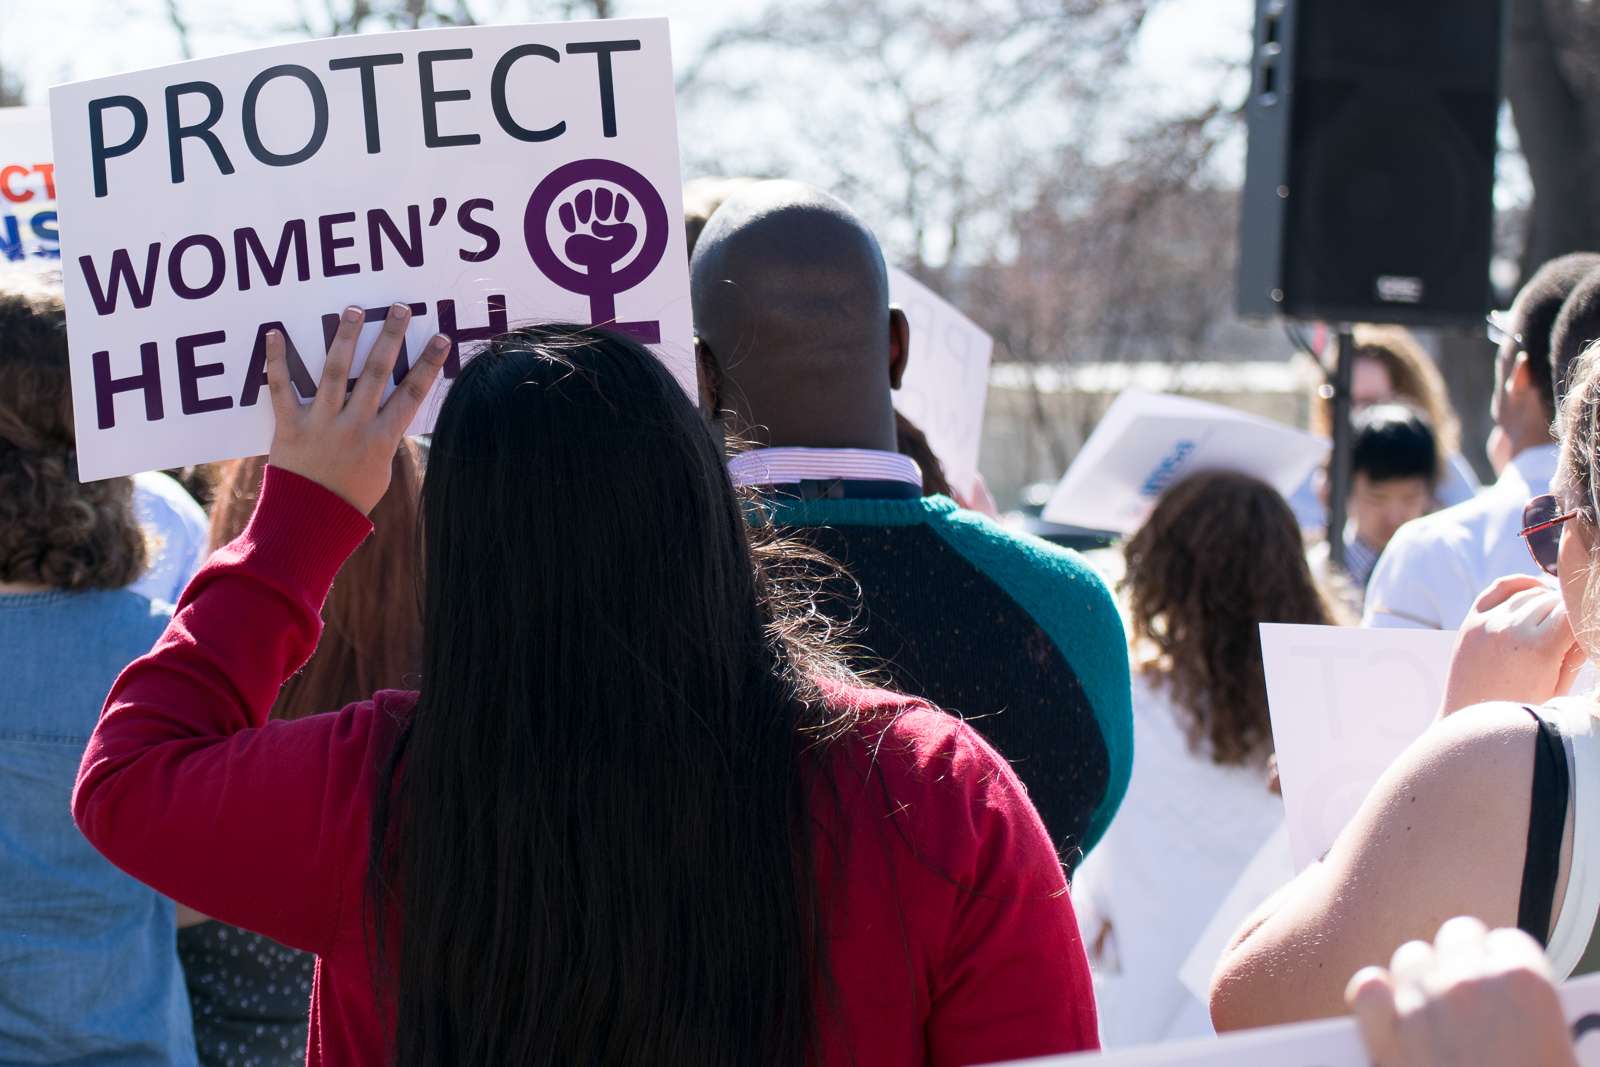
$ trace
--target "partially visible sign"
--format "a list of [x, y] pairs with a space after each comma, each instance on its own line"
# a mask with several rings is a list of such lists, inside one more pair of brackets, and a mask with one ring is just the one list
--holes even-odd
[[1262, 624], [1260, 630], [1265, 676], [1282, 792], [1288, 821], [1290, 849], [1297, 872], [1322, 855], [1355, 813], [1382, 773], [1428, 727], [1440, 709], [1456, 633], [1431, 630], [1365, 629], [1331, 626]]
[[963, 495], [971, 494], [976, 479], [993, 339], [988, 334], [941, 297], [903, 271], [889, 267], [890, 300], [906, 313], [910, 328], [910, 356], [900, 390], [893, 393], [894, 407], [926, 434], [931, 450], [939, 457], [950, 486]]
[[0, 108], [0, 269], [9, 263], [49, 261], [51, 268], [60, 257], [56, 204], [56, 195], [49, 108]]
[[88, 480], [262, 453], [270, 443], [273, 413], [265, 400], [264, 335], [276, 328], [288, 338], [292, 377], [303, 400], [314, 394], [332, 325], [347, 305], [368, 309], [354, 370], [358, 371], [390, 305], [407, 302], [414, 316], [393, 382], [432, 332], [447, 333], [460, 344], [409, 432], [425, 432], [472, 342], [532, 320], [608, 325], [650, 344], [692, 396], [695, 378], [682, 212], [679, 161], [667, 20], [641, 19], [422, 30], [302, 42], [55, 87], [50, 93], [56, 178], [65, 225], [62, 245], [80, 471]]
[[[1091, 1064], [1109, 1067], [1372, 1067], [1353, 1018], [1340, 1018], [1239, 1031], [1214, 1038], [1202, 1038], [1105, 1053], [1093, 1052], [1013, 1061], [988, 1067], [1086, 1067]], [[1600, 975], [1590, 975], [1563, 985], [1558, 991], [1563, 1011], [1574, 1040], [1579, 1067], [1600, 1067]]]
[[1233, 470], [1262, 479], [1287, 498], [1328, 454], [1328, 441], [1282, 424], [1219, 405], [1185, 397], [1127, 389], [1117, 396], [1046, 503], [1041, 517], [1048, 522], [1127, 534], [1138, 530], [1166, 489], [1195, 473], [1211, 470]]

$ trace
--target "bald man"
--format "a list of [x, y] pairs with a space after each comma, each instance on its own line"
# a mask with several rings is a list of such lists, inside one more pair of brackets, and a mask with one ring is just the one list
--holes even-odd
[[909, 352], [906, 315], [889, 304], [886, 267], [875, 237], [841, 201], [800, 183], [767, 181], [744, 187], [717, 209], [699, 237], [690, 268], [703, 402], [732, 438], [755, 447], [735, 453], [729, 467], [736, 483], [759, 487], [768, 520], [785, 533], [801, 533], [850, 572], [829, 610], [848, 617], [860, 586], [858, 641], [897, 688], [967, 718], [1013, 763], [1069, 869], [1098, 841], [1124, 795], [1132, 763], [1129, 660], [1121, 621], [1103, 581], [1073, 552], [1001, 528], [943, 496], [923, 496], [916, 462], [898, 453], [891, 391], [899, 387]]

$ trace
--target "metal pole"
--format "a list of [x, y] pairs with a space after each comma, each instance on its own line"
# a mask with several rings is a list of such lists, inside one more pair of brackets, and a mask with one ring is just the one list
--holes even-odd
[[1342, 570], [1346, 566], [1343, 534], [1347, 516], [1347, 504], [1351, 483], [1351, 427], [1350, 423], [1352, 370], [1355, 356], [1350, 324], [1341, 324], [1338, 331], [1336, 366], [1333, 377], [1332, 452], [1330, 463], [1328, 521], [1326, 537], [1328, 542], [1330, 562]]

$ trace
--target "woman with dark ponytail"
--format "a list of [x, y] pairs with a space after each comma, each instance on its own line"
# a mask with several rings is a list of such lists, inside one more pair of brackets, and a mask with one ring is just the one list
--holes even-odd
[[319, 955], [309, 1063], [638, 1065], [967, 1064], [1096, 1046], [1088, 973], [1058, 861], [1012, 770], [964, 724], [906, 698], [856, 687], [786, 579], [804, 563], [784, 547], [755, 545], [716, 444], [694, 406], [657, 360], [630, 339], [583, 327], [529, 327], [495, 339], [462, 369], [440, 411], [422, 492], [423, 642], [420, 693], [385, 691], [335, 714], [266, 722], [278, 686], [316, 644], [318, 605], [339, 565], [370, 528], [364, 515], [383, 494], [396, 444], [442, 363], [448, 344], [436, 337], [389, 400], [379, 403], [408, 316], [397, 305], [347, 402], [341, 397], [362, 315], [354, 308], [332, 345], [317, 399], [302, 409], [288, 386], [279, 337], [267, 342], [278, 431], [252, 522], [200, 572], [157, 650], [119, 678], [80, 774], [74, 809], [83, 832], [116, 863], [185, 904]]

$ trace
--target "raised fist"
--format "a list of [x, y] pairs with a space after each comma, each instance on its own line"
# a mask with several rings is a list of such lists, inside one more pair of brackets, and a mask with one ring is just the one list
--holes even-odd
[[639, 236], [636, 226], [625, 222], [631, 205], [625, 194], [613, 194], [610, 189], [602, 186], [593, 190], [582, 190], [568, 203], [559, 204], [558, 216], [564, 229], [573, 234], [564, 244], [566, 255], [572, 262], [586, 266], [591, 274], [609, 274], [612, 266], [626, 256], [636, 244]]

